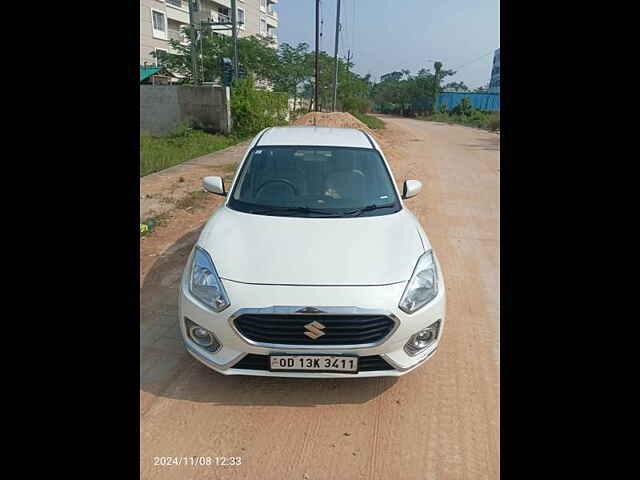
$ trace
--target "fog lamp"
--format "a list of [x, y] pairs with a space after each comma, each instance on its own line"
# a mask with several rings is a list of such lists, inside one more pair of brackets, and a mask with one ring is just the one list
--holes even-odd
[[187, 318], [185, 318], [185, 325], [189, 337], [193, 342], [211, 352], [217, 351], [221, 346], [213, 333], [202, 327], [196, 324]]
[[426, 328], [421, 330], [410, 337], [404, 348], [406, 353], [411, 356], [415, 356], [416, 355], [428, 347], [438, 338], [441, 322], [441, 320], [438, 320]]

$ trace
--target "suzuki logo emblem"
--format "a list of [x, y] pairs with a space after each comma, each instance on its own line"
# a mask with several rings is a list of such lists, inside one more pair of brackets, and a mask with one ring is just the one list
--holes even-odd
[[310, 338], [314, 340], [326, 334], [321, 330], [325, 328], [324, 325], [316, 321], [314, 321], [304, 326], [307, 331], [303, 333]]

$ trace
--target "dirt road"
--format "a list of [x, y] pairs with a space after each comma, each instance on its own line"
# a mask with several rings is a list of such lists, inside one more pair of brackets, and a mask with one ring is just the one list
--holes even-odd
[[[498, 135], [468, 128], [404, 119], [383, 117], [388, 126], [380, 135], [398, 182], [408, 178], [422, 180], [423, 192], [406, 204], [419, 217], [439, 256], [447, 283], [448, 321], [438, 353], [422, 367], [398, 379], [308, 380], [217, 375], [190, 357], [182, 347], [177, 326], [177, 283], [186, 259], [204, 221], [220, 199], [209, 195], [203, 207], [191, 212], [177, 212], [168, 224], [143, 240], [141, 252], [141, 360], [140, 375], [141, 477], [147, 479], [237, 478], [242, 479], [499, 479], [499, 203], [500, 159]], [[154, 457], [190, 457], [194, 456], [241, 457], [241, 466], [154, 466]]]

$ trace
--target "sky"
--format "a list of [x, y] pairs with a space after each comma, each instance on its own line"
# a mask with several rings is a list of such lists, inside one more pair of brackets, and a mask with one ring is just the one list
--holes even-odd
[[[442, 61], [444, 69], [452, 69], [458, 72], [455, 76], [446, 78], [445, 83], [462, 81], [472, 89], [489, 83], [494, 50], [500, 47], [500, 0], [341, 0], [341, 21], [342, 27], [339, 43], [339, 56], [346, 58], [349, 48], [355, 64], [354, 71], [362, 75], [371, 74], [376, 81], [385, 73], [407, 69], [413, 74], [424, 67], [433, 70], [433, 61]], [[275, 7], [279, 13], [278, 42], [295, 45], [300, 42], [308, 43], [312, 52], [315, 47], [315, 0], [279, 0]], [[322, 37], [319, 48], [333, 56], [337, 0], [321, 0]]]

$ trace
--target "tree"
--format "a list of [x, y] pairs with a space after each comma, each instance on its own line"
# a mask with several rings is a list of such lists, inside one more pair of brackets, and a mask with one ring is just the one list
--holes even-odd
[[[276, 51], [269, 46], [269, 41], [255, 36], [238, 39], [238, 49], [239, 63], [244, 66], [246, 71], [255, 73], [256, 77], [261, 80], [272, 80], [278, 66], [278, 56]], [[201, 71], [203, 81], [213, 81], [222, 76], [220, 57], [233, 57], [233, 42], [231, 37], [222, 35], [210, 31], [201, 33], [200, 39], [195, 46], [198, 58], [198, 67]], [[174, 39], [169, 40], [169, 46], [178, 53], [162, 53], [162, 64], [169, 71], [183, 77], [186, 83], [193, 83], [191, 56], [192, 49], [190, 31], [192, 27], [185, 27], [185, 33], [188, 38], [184, 44]], [[155, 52], [151, 52], [152, 56], [159, 58]]]
[[466, 92], [470, 90], [469, 89], [464, 83], [465, 82], [450, 82], [442, 87], [443, 90], [464, 91]]
[[401, 71], [396, 71], [385, 74], [380, 77], [380, 83], [375, 86], [373, 90], [373, 95], [375, 102], [380, 104], [385, 103], [390, 103], [399, 106], [401, 114], [404, 115], [406, 103], [412, 98], [415, 88], [415, 83], [414, 83], [409, 70], [403, 70]]
[[402, 115], [412, 112], [425, 111], [432, 108], [441, 90], [439, 84], [443, 79], [456, 73], [452, 70], [443, 70], [441, 62], [434, 63], [435, 72], [431, 73], [429, 69], [422, 68], [413, 76], [409, 70], [394, 71], [380, 76], [380, 82], [372, 86], [371, 95], [376, 104], [383, 105], [391, 105], [393, 110], [397, 110]]
[[380, 79], [382, 83], [383, 82], [399, 82], [402, 78], [404, 76], [404, 72], [392, 72], [382, 75]]
[[450, 76], [455, 75], [456, 72], [452, 70], [442, 70], [442, 62], [434, 62], [434, 69], [435, 70], [434, 77], [434, 84], [433, 105], [433, 109], [436, 108], [438, 96], [441, 92], [440, 83], [446, 76]]
[[[277, 50], [270, 47], [268, 41], [256, 37], [238, 38], [238, 47], [239, 61], [249, 75], [253, 73], [257, 80], [267, 80], [272, 84], [275, 91], [284, 93], [293, 98], [295, 107], [299, 97], [307, 98], [311, 110], [315, 80], [315, 52], [309, 51], [309, 45], [303, 42], [294, 46], [283, 42]], [[358, 112], [370, 111], [375, 86], [370, 75], [362, 76], [352, 71], [354, 64], [338, 58], [338, 82], [337, 101], [343, 110]], [[213, 81], [221, 77], [222, 73], [221, 57], [231, 58], [233, 54], [232, 38], [210, 32], [202, 35], [196, 46], [198, 57], [198, 67], [202, 72], [203, 81]], [[163, 55], [162, 60], [163, 66], [169, 71], [183, 77], [185, 82], [192, 83], [191, 45], [188, 39], [184, 44], [171, 39], [169, 44], [176, 53]], [[325, 51], [319, 53], [320, 80], [319, 99], [320, 107], [332, 105], [333, 92], [334, 58]], [[407, 69], [391, 74], [388, 82], [393, 83], [395, 79], [405, 81], [412, 77]], [[394, 98], [405, 103], [411, 98], [403, 83], [403, 90], [394, 93]], [[190, 34], [189, 27], [185, 33]]]
[[300, 92], [300, 87], [303, 82], [312, 75], [309, 63], [305, 61], [306, 56], [309, 55], [309, 45], [306, 43], [301, 43], [294, 47], [286, 43], [280, 45], [278, 52], [279, 61], [274, 73], [274, 89], [277, 91], [285, 92], [294, 97], [294, 109], [296, 108], [298, 96]]
[[[372, 84], [370, 75], [363, 77], [352, 71], [353, 63], [348, 63], [339, 57], [338, 62], [338, 82], [337, 99], [338, 107], [345, 111], [368, 111], [371, 106], [370, 100]], [[320, 52], [318, 59], [320, 71], [320, 86], [318, 95], [320, 111], [324, 107], [332, 106], [333, 92], [334, 58], [325, 52]], [[301, 84], [301, 96], [309, 100], [309, 111], [311, 111], [315, 85], [315, 53], [310, 52], [305, 55], [303, 70], [307, 76]]]

